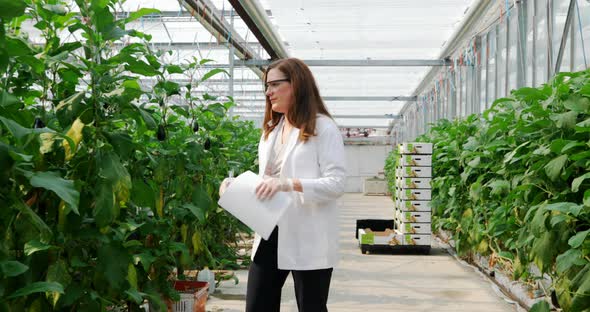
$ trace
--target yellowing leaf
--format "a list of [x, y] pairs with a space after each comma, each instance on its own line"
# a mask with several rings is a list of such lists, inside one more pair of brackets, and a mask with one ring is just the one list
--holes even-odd
[[41, 145], [39, 150], [41, 154], [45, 154], [51, 152], [52, 150], [53, 144], [55, 140], [55, 134], [53, 133], [41, 133], [40, 135]]
[[199, 255], [202, 250], [202, 244], [201, 237], [199, 232], [195, 232], [192, 236], [191, 240], [192, 242], [194, 255]]
[[83, 128], [85, 125], [78, 117], [72, 125], [66, 134], [66, 136], [70, 137], [74, 142], [74, 146], [70, 146], [70, 144], [66, 141], [62, 142], [65, 150], [65, 159], [70, 160], [74, 155], [78, 145], [82, 138], [83, 137], [82, 132]]
[[128, 268], [128, 274], [127, 279], [133, 289], [138, 289], [138, 283], [137, 272], [133, 263], [129, 263]]

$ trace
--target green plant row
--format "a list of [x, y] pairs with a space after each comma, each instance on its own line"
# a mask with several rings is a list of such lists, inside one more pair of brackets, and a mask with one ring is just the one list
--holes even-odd
[[[225, 73], [221, 68], [203, 72], [202, 65], [210, 61], [193, 59], [179, 64], [164, 64], [166, 53], [149, 49], [150, 35], [127, 28], [127, 24], [157, 10], [142, 9], [122, 19], [116, 19], [115, 9], [120, 7], [118, 0], [75, 0], [79, 12], [74, 12], [65, 0], [0, 0], [0, 128], [0, 311], [103, 311], [121, 307], [134, 312], [145, 299], [165, 310], [162, 298], [179, 298], [169, 282], [173, 270], [205, 267], [234, 269], [238, 267], [236, 250], [230, 246], [237, 232], [246, 230], [242, 224], [217, 206], [219, 183], [230, 171], [256, 170], [257, 143], [261, 133], [250, 123], [228, 118], [226, 113], [234, 104], [207, 95], [198, 97], [191, 91], [213, 75]], [[35, 47], [20, 30], [23, 22], [32, 22], [46, 43]], [[181, 75], [190, 81], [182, 86], [170, 78]], [[79, 41], [65, 42], [63, 33], [76, 37]], [[141, 86], [148, 77], [154, 82], [152, 86]], [[117, 49], [122, 41], [135, 40]]]
[[[573, 73], [560, 73], [547, 84], [537, 88], [523, 88], [513, 91], [510, 97], [499, 99], [481, 115], [474, 115], [455, 121], [441, 120], [427, 133], [417, 140], [434, 143], [433, 168], [433, 230], [442, 229], [451, 232], [458, 252], [465, 256], [476, 254], [489, 256], [491, 264], [512, 274], [513, 278], [533, 281], [545, 273], [551, 277], [555, 303], [565, 311], [590, 311], [590, 70]], [[549, 311], [548, 303], [539, 303], [533, 309], [537, 311]]]

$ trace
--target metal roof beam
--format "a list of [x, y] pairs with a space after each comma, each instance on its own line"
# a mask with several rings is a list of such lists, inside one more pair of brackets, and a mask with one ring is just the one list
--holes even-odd
[[[151, 19], [174, 18], [190, 18], [194, 17], [194, 12], [187, 11], [188, 10], [182, 10], [178, 11], [161, 11], [158, 13], [156, 13], [145, 15], [140, 19], [148, 20]], [[237, 11], [230, 9], [226, 9], [219, 13], [224, 17], [229, 17], [233, 16], [235, 17], [239, 17]], [[132, 11], [127, 11], [123, 12], [118, 12], [116, 15], [118, 20], [119, 19], [127, 18]], [[265, 12], [268, 16], [272, 16], [272, 10], [266, 10]]]
[[[333, 114], [332, 117], [336, 119], [388, 119], [388, 120], [401, 118], [401, 116], [392, 114], [374, 115], [347, 115]], [[265, 113], [263, 110], [249, 110], [245, 107], [237, 106], [234, 112], [237, 114], [258, 115]]]
[[375, 115], [343, 115], [333, 114], [332, 116], [333, 118], [342, 119], [397, 119], [402, 118], [398, 115], [391, 114]]
[[284, 58], [289, 56], [286, 48], [268, 17], [269, 15], [262, 7], [258, 0], [228, 0], [234, 9], [239, 14], [241, 18], [262, 45], [272, 59]]
[[[376, 101], [386, 102], [401, 101], [417, 101], [417, 96], [325, 96], [321, 98], [325, 101], [365, 101], [369, 102]], [[236, 100], [249, 101], [249, 100], [256, 101], [265, 101], [265, 97], [262, 97], [262, 91], [249, 91], [255, 94], [258, 92], [261, 96], [259, 99], [236, 98]]]
[[[163, 49], [172, 48], [186, 50], [195, 50], [199, 49], [216, 50], [218, 49], [227, 50], [229, 45], [225, 42], [221, 43], [211, 42], [149, 42], [147, 44], [154, 48]], [[243, 45], [252, 49], [258, 49], [261, 45], [257, 42], [242, 42]], [[129, 44], [122, 43], [116, 43], [113, 45], [117, 48], [123, 48]], [[224, 67], [229, 67], [229, 64], [223, 64]]]
[[325, 96], [321, 98], [325, 101], [387, 101], [385, 102], [394, 101], [416, 101], [418, 97], [414, 96]]
[[350, 128], [355, 129], [353, 128], [370, 129], [386, 129], [390, 127], [387, 125], [349, 125], [336, 123], [339, 128]]
[[[367, 59], [363, 60], [303, 60], [303, 62], [309, 66], [314, 66], [321, 67], [319, 66], [340, 67], [386, 67], [395, 66], [399, 67], [408, 66], [450, 66], [451, 64], [450, 60], [446, 59], [433, 60], [407, 59], [379, 60], [374, 60]], [[235, 65], [243, 65], [266, 66], [273, 62], [270, 60], [248, 60], [246, 61], [236, 61]]]
[[[186, 6], [189, 11], [193, 12], [196, 19], [214, 36], [219, 36], [220, 40], [226, 41], [234, 47], [235, 47], [235, 55], [242, 60], [256, 60], [259, 56], [256, 52], [247, 45], [243, 44], [244, 40], [239, 34], [221, 15], [210, 0], [183, 0], [182, 3]], [[263, 67], [255, 65], [249, 65], [260, 78], [263, 74]]]

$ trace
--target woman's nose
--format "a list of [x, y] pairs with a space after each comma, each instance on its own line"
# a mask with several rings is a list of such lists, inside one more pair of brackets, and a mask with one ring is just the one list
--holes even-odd
[[271, 88], [268, 88], [265, 92], [266, 96], [270, 97], [270, 96], [272, 92], [271, 93]]

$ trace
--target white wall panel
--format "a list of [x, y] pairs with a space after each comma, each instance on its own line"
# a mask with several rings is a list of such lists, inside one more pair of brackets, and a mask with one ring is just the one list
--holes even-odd
[[345, 192], [362, 192], [364, 181], [366, 177], [372, 177], [378, 175], [379, 172], [383, 172], [383, 168], [387, 157], [393, 148], [389, 146], [380, 146], [346, 145], [345, 148], [347, 167], [347, 176], [345, 188]]

